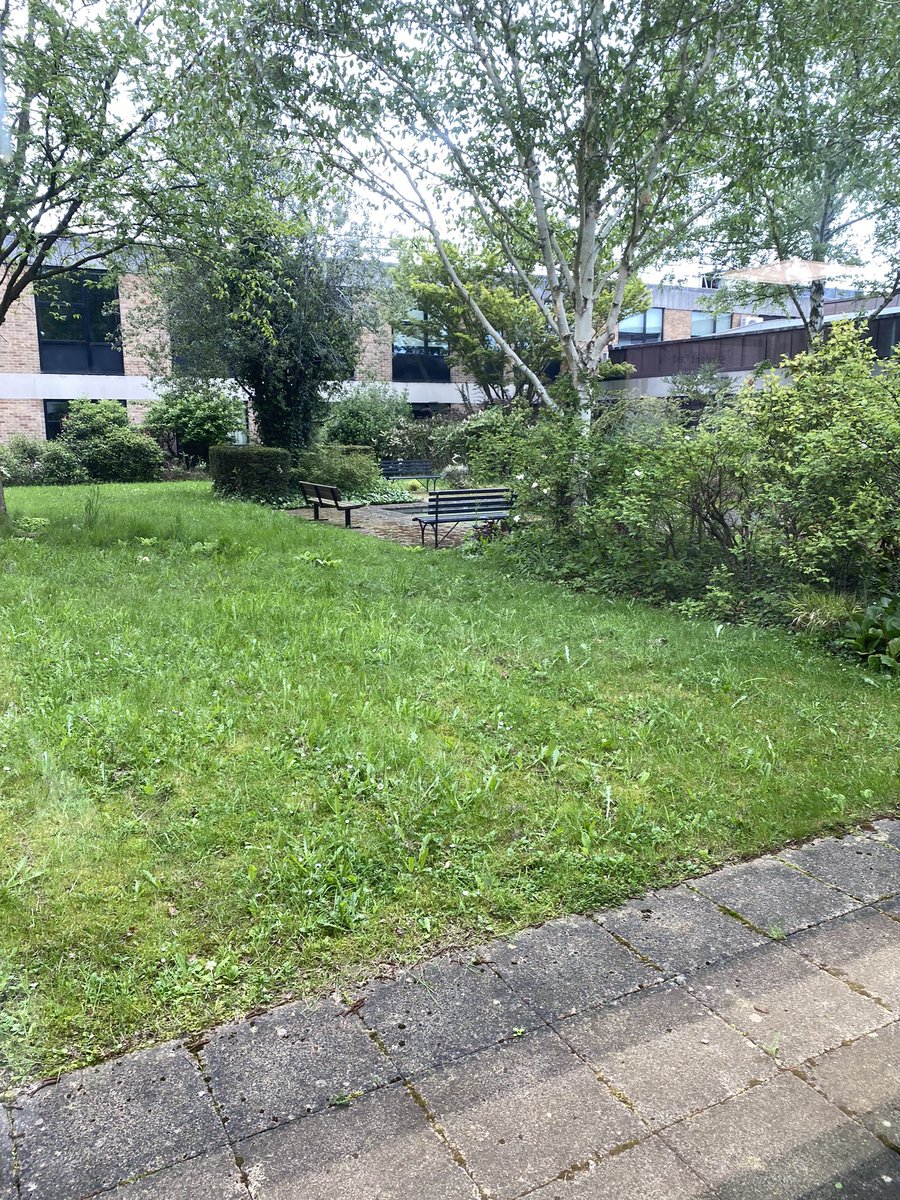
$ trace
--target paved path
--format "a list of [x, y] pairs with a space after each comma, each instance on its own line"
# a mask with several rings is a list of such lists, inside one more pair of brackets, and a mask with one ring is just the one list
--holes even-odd
[[314, 1010], [297, 1004], [213, 1031], [201, 1043], [171, 1043], [65, 1076], [56, 1084], [18, 1095], [0, 1120], [0, 1198], [77, 1200], [102, 1194], [120, 1200], [509, 1200], [714, 1200], [900, 1200], [900, 821], [885, 821], [865, 835], [816, 842], [708, 876], [595, 917], [562, 919], [483, 947], [475, 957], [433, 959], [414, 973], [372, 983], [353, 1012], [328, 1001]]
[[[420, 528], [413, 518], [411, 510], [417, 506], [421, 507], [425, 505], [424, 495], [408, 504], [370, 505], [353, 513], [352, 528], [355, 532], [365, 534], [409, 546], [419, 546], [421, 542]], [[465, 525], [451, 530], [446, 528], [441, 529], [442, 546], [458, 546], [471, 531], [472, 525]], [[343, 517], [332, 510], [322, 508], [320, 519], [343, 529]], [[288, 510], [292, 515], [312, 521], [312, 509]], [[431, 542], [426, 538], [424, 545], [426, 549], [433, 549], [433, 534]]]

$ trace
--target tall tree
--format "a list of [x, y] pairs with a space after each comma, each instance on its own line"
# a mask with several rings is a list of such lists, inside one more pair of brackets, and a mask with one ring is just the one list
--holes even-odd
[[0, 163], [0, 329], [12, 306], [36, 284], [85, 267], [134, 265], [148, 247], [187, 240], [198, 223], [212, 223], [224, 197], [221, 149], [241, 125], [248, 109], [247, 100], [232, 88], [230, 63], [241, 32], [241, 0], [8, 0], [3, 0], [0, 11], [7, 108], [8, 157]]
[[233, 379], [247, 396], [262, 443], [297, 450], [307, 447], [327, 408], [327, 386], [352, 377], [361, 330], [373, 318], [372, 263], [361, 240], [348, 228], [316, 227], [303, 212], [285, 213], [257, 194], [248, 204], [236, 207], [233, 226], [218, 230], [215, 248], [206, 240], [192, 254], [180, 255], [154, 275], [163, 303], [176, 373], [203, 379]]
[[[674, 254], [734, 181], [729, 148], [748, 126], [747, 113], [766, 98], [755, 68], [766, 33], [764, 6], [742, 0], [524, 0], [425, 2], [364, 0], [342, 19], [306, 0], [268, 0], [269, 69], [282, 87], [287, 109], [308, 130], [316, 117], [319, 152], [396, 206], [407, 220], [430, 235], [446, 272], [477, 322], [546, 403], [547, 387], [492, 321], [457, 269], [446, 243], [447, 227], [461, 213], [476, 211], [507, 266], [555, 336], [582, 408], [589, 407], [631, 282], [644, 268]], [[306, 96], [313, 76], [321, 85], [316, 109], [293, 102], [292, 93]]]
[[[755, 136], [734, 151], [751, 168], [743, 173], [701, 241], [701, 251], [719, 270], [738, 269], [794, 258], [824, 263], [857, 264], [860, 296], [879, 297], [878, 308], [883, 308], [900, 287], [900, 166], [895, 149], [900, 131], [900, 94], [896, 85], [900, 48], [900, 28], [893, 5], [842, 0], [786, 0], [779, 14], [779, 36], [772, 43], [768, 74], [777, 98], [776, 104], [755, 114]], [[787, 299], [812, 336], [823, 330], [826, 278], [824, 274], [808, 283], [743, 288], [746, 299]]]
[[220, 177], [211, 168], [216, 149], [239, 114], [240, 104], [224, 104], [217, 68], [227, 53], [228, 24], [237, 14], [221, 0], [102, 0], [28, 0], [13, 6], [6, 0], [1, 11], [10, 143], [9, 159], [0, 165], [0, 326], [13, 303], [37, 281], [132, 254], [137, 243], [169, 240], [193, 219], [195, 197], [211, 200]]

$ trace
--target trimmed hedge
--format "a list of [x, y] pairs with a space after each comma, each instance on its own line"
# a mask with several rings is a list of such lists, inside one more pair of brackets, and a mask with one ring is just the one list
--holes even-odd
[[214, 490], [222, 494], [240, 496], [252, 499], [272, 499], [285, 495], [291, 487], [291, 457], [289, 451], [280, 448], [255, 445], [237, 445], [223, 443], [209, 447], [209, 471], [213, 481]]

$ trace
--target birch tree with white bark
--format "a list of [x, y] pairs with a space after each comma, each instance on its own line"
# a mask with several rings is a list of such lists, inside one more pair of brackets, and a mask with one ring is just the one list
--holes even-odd
[[[325, 160], [361, 181], [399, 214], [408, 230], [427, 230], [455, 286], [481, 326], [545, 402], [551, 402], [545, 382], [534, 376], [468, 292], [445, 246], [457, 216], [476, 213], [562, 348], [564, 367], [583, 411], [596, 405], [598, 370], [612, 343], [628, 283], [641, 273], [673, 257], [736, 182], [732, 142], [750, 128], [749, 110], [766, 102], [758, 70], [764, 33], [759, 5], [733, 0], [504, 0], [490, 5], [467, 0], [436, 4], [362, 2], [340, 21], [306, 3], [273, 0], [268, 7], [268, 70], [282, 90], [287, 118], [299, 123]], [[307, 99], [313, 77], [320, 97], [312, 110]]]

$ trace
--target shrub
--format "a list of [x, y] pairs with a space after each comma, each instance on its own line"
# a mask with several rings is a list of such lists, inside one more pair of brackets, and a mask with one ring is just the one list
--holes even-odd
[[872, 669], [883, 668], [900, 672], [900, 596], [884, 596], [866, 608], [862, 614], [847, 623], [840, 644], [849, 650]]
[[229, 384], [218, 380], [189, 379], [174, 377], [164, 381], [158, 386], [159, 398], [147, 411], [143, 427], [157, 438], [170, 440], [170, 450], [207, 460], [210, 445], [222, 443], [235, 431], [244, 429], [246, 424], [243, 401]]
[[295, 460], [294, 479], [337, 487], [345, 495], [363, 495], [371, 492], [384, 482], [377, 463], [370, 454], [344, 453], [342, 448], [327, 443], [321, 447], [299, 454]]
[[65, 447], [92, 480], [102, 482], [137, 482], [158, 478], [163, 459], [162, 451], [153, 439], [130, 423], [126, 409], [115, 400], [73, 400], [63, 423], [63, 431], [58, 444]]
[[12, 486], [45, 483], [43, 465], [43, 461], [48, 443], [27, 435], [19, 434], [11, 437], [5, 446], [0, 446], [0, 471], [5, 485]]
[[387, 383], [357, 383], [341, 391], [337, 400], [333, 402], [323, 428], [324, 438], [330, 442], [369, 447], [378, 457], [388, 457], [395, 453], [396, 432], [411, 420], [411, 410], [405, 394], [398, 395]]
[[209, 452], [209, 468], [215, 491], [221, 494], [239, 496], [247, 499], [270, 500], [284, 496], [291, 488], [291, 466], [290, 453], [285, 449], [255, 445], [236, 445], [224, 443], [211, 446]]
[[42, 483], [53, 485], [64, 485], [84, 483], [91, 481], [88, 470], [79, 460], [75, 452], [67, 445], [58, 441], [46, 443], [42, 459]]
[[465, 463], [452, 463], [442, 470], [442, 478], [453, 488], [465, 488], [469, 486], [471, 482], [471, 470]]

